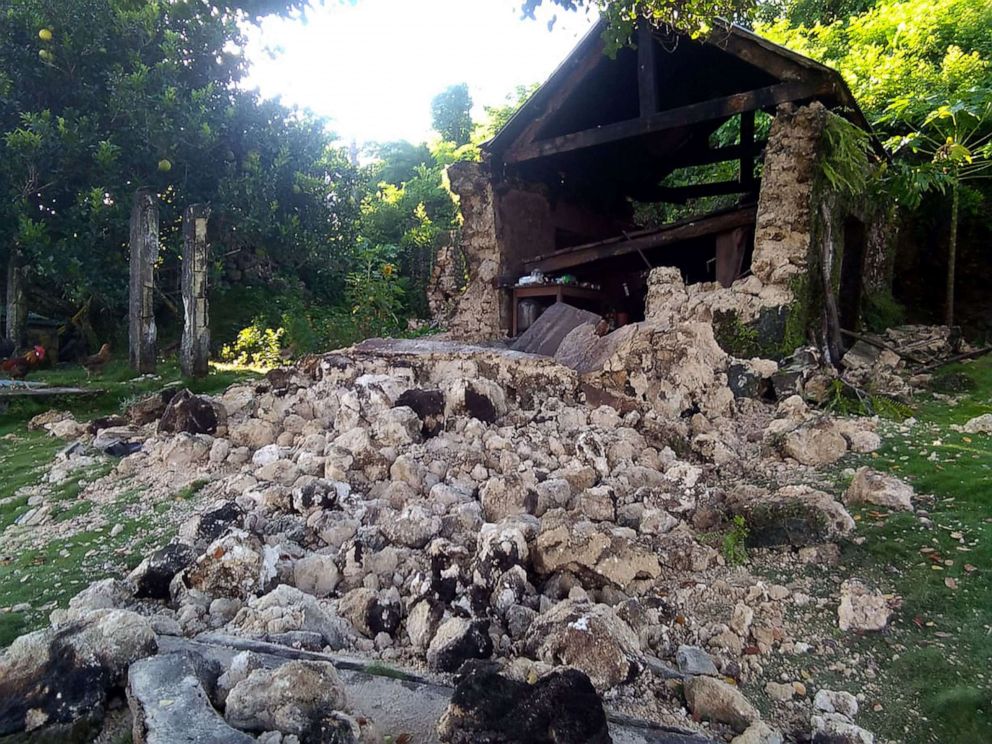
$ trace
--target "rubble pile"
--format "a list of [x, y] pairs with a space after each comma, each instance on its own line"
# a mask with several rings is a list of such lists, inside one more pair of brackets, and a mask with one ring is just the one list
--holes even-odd
[[[605, 709], [664, 725], [674, 741], [781, 742], [781, 725], [794, 732], [856, 730], [852, 713], [800, 706], [780, 720], [766, 720], [735, 684], [760, 680], [767, 658], [813, 647], [788, 634], [783, 615], [810, 608], [811, 598], [786, 586], [768, 585], [729, 565], [719, 540], [735, 515], [745, 517], [748, 546], [784, 548], [792, 561], [836, 561], [834, 540], [851, 534], [856, 525], [841, 501], [803, 482], [815, 468], [880, 445], [871, 420], [835, 420], [791, 393], [775, 404], [731, 390], [728, 370], [733, 365], [769, 385], [783, 370], [767, 360], [733, 360], [716, 347], [708, 324], [679, 323], [670, 334], [648, 324], [612, 347], [601, 370], [586, 374], [549, 358], [439, 341], [369, 342], [228, 390], [212, 400], [174, 391], [144, 423], [109, 421], [95, 439], [137, 445], [111, 476], [170, 490], [203, 478], [207, 503], [179, 528], [176, 540], [148, 556], [126, 579], [96, 583], [52, 617], [53, 628], [22, 638], [0, 658], [0, 697], [21, 701], [0, 713], [0, 734], [71, 722], [84, 706], [98, 709], [111, 691], [127, 685], [136, 741], [167, 741], [183, 722], [161, 700], [179, 699], [213, 741], [380, 742], [383, 723], [353, 699], [330, 659], [355, 656], [459, 683], [436, 732], [442, 741], [610, 741]], [[312, 654], [265, 664], [247, 652], [221, 662], [190, 652], [153, 655], [163, 638], [208, 639], [212, 634]], [[880, 630], [890, 617], [887, 600], [853, 577], [840, 596], [840, 629]], [[860, 471], [845, 500], [912, 509], [909, 492], [873, 473]], [[86, 673], [85, 700], [64, 696], [54, 664], [69, 682]], [[92, 638], [119, 626], [123, 635], [96, 649]], [[68, 430], [71, 417], [54, 416], [37, 425]]]

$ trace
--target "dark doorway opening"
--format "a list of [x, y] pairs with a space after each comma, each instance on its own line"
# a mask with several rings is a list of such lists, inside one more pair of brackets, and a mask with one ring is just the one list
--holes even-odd
[[864, 223], [853, 217], [847, 217], [843, 227], [843, 250], [838, 301], [838, 311], [841, 328], [854, 332], [860, 331], [860, 316], [863, 288], [863, 280], [866, 251], [866, 232]]

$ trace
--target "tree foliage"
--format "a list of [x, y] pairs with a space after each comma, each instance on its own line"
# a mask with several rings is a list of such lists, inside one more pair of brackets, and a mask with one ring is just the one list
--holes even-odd
[[[183, 207], [194, 202], [211, 202], [215, 254], [229, 261], [248, 254], [267, 274], [303, 278], [314, 291], [329, 293], [342, 290], [360, 202], [357, 171], [332, 144], [324, 122], [266, 101], [237, 87], [248, 69], [241, 53], [243, 23], [266, 13], [300, 11], [303, 2], [229, 2], [209, 4], [195, 0], [20, 0], [0, 10], [0, 262], [14, 250], [32, 271], [31, 283], [55, 312], [66, 312], [91, 297], [114, 316], [126, 301], [128, 217], [134, 189], [148, 185], [160, 194], [163, 258], [158, 274], [166, 292], [178, 285], [179, 223]], [[221, 289], [226, 273], [218, 266]]]
[[472, 100], [470, 96], [467, 83], [459, 83], [449, 87], [434, 97], [431, 103], [432, 121], [433, 127], [444, 140], [452, 142], [459, 146], [467, 145], [470, 140], [473, 126], [471, 116]]

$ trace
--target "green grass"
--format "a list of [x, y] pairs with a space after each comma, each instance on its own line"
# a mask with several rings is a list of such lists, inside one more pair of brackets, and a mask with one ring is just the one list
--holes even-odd
[[[137, 489], [125, 492], [115, 503], [98, 507], [110, 518], [106, 527], [31, 548], [12, 555], [0, 547], [0, 607], [8, 607], [27, 602], [33, 608], [26, 612], [0, 612], [0, 649], [8, 645], [16, 636], [47, 624], [50, 610], [61, 605], [94, 580], [123, 573], [137, 565], [148, 551], [170, 540], [175, 528], [167, 518], [135, 517], [127, 512], [142, 496]], [[19, 488], [38, 483], [66, 442], [53, 438], [44, 431], [28, 432], [26, 426], [31, 417], [51, 409], [68, 410], [80, 421], [123, 412], [129, 403], [171, 384], [181, 384], [196, 393], [216, 393], [252, 374], [244, 370], [212, 370], [208, 377], [196, 380], [183, 379], [174, 360], [161, 363], [156, 377], [136, 377], [123, 360], [114, 360], [100, 374], [87, 381], [84, 371], [76, 365], [33, 373], [28, 379], [53, 385], [88, 387], [101, 391], [92, 397], [63, 397], [55, 399], [14, 402], [0, 418], [0, 546], [4, 543], [2, 531], [28, 509], [26, 496], [14, 496]], [[86, 484], [109, 473], [116, 461], [109, 460], [76, 472], [63, 483], [51, 488], [45, 502], [53, 505], [52, 522], [66, 522], [95, 509], [93, 502], [77, 499]], [[177, 494], [177, 501], [166, 502], [161, 513], [167, 512], [180, 500], [191, 500], [207, 483], [198, 480]], [[124, 529], [111, 538], [110, 529], [119, 523]]]
[[[842, 569], [851, 575], [865, 576], [903, 598], [890, 635], [866, 636], [858, 641], [884, 661], [883, 680], [890, 692], [881, 712], [865, 706], [862, 722], [878, 734], [904, 742], [950, 742], [976, 744], [992, 741], [992, 678], [989, 662], [992, 657], [992, 434], [962, 435], [950, 427], [992, 410], [992, 357], [948, 368], [940, 374], [958, 390], [965, 390], [956, 406], [932, 396], [917, 405], [913, 413], [918, 422], [904, 433], [895, 421], [885, 424], [883, 449], [865, 461], [876, 469], [888, 471], [912, 483], [934, 526], [927, 530], [916, 516], [906, 513], [887, 515], [872, 507], [854, 511], [864, 543], [844, 546]], [[945, 389], [945, 380], [937, 379], [935, 389]], [[962, 375], [971, 381], [962, 386]]]

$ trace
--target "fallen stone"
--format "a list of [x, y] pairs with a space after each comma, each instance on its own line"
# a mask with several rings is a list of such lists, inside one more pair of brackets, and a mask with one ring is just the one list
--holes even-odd
[[784, 434], [781, 445], [782, 453], [805, 465], [818, 467], [831, 464], [840, 459], [847, 451], [847, 441], [830, 418], [823, 418], [816, 421], [804, 424]]
[[680, 645], [676, 652], [676, 663], [680, 672], [684, 674], [694, 676], [699, 675], [718, 676], [718, 670], [709, 654], [697, 646]]
[[499, 675], [497, 664], [470, 662], [459, 677], [450, 703], [438, 725], [438, 737], [447, 744], [476, 744], [482, 742], [500, 742], [504, 744], [605, 744], [611, 741], [605, 712], [598, 694], [586, 675], [575, 669], [557, 670], [540, 678], [532, 685]]
[[526, 632], [524, 647], [527, 655], [549, 664], [572, 666], [584, 672], [599, 690], [605, 690], [631, 680], [639, 671], [640, 645], [636, 634], [609, 606], [581, 600], [565, 600], [535, 618]]
[[760, 719], [760, 715], [756, 708], [749, 702], [739, 690], [716, 678], [704, 676], [690, 677], [683, 685], [689, 709], [696, 718], [729, 725], [737, 732], [742, 733], [754, 722]]
[[985, 413], [969, 420], [961, 427], [961, 431], [968, 434], [976, 434], [981, 433], [988, 434], [992, 434], [992, 413]]
[[841, 600], [838, 608], [839, 628], [844, 631], [877, 631], [885, 628], [891, 614], [891, 609], [886, 599], [881, 593], [871, 589], [859, 580], [849, 579], [841, 585]]
[[213, 542], [186, 572], [184, 577], [186, 586], [213, 597], [218, 596], [244, 598], [262, 589], [264, 560], [260, 542], [253, 536], [241, 531], [235, 531]]
[[538, 575], [549, 575], [559, 571], [568, 571], [581, 577], [592, 586], [612, 585], [626, 590], [636, 580], [657, 578], [661, 573], [661, 566], [654, 552], [637, 541], [633, 532], [602, 523], [566, 520], [553, 523], [547, 516], [533, 547], [533, 566]]
[[855, 725], [847, 720], [842, 716], [827, 714], [811, 716], [812, 740], [813, 744], [874, 744], [874, 735], [868, 731]]
[[101, 718], [108, 691], [122, 685], [127, 668], [133, 662], [157, 651], [155, 634], [148, 619], [127, 610], [95, 610], [61, 627], [37, 631], [17, 638], [0, 657], [0, 736], [51, 725], [70, 723], [84, 717]]
[[276, 669], [256, 669], [231, 689], [226, 699], [225, 718], [228, 723], [242, 730], [260, 732], [275, 730], [290, 734], [311, 736], [310, 732], [322, 721], [347, 708], [347, 699], [344, 686], [333, 665], [327, 662], [309, 661], [290, 661]]
[[780, 545], [809, 546], [849, 535], [855, 528], [855, 522], [846, 509], [829, 494], [803, 486], [785, 486], [772, 495], [759, 489], [741, 488], [728, 496], [727, 505], [732, 514], [739, 514], [744, 517], [749, 531], [747, 544], [752, 547], [766, 547]]
[[127, 578], [135, 587], [135, 596], [139, 598], [168, 599], [170, 595], [169, 586], [174, 576], [192, 563], [196, 556], [192, 547], [181, 543], [171, 543], [153, 553], [142, 561]]
[[813, 701], [814, 709], [827, 713], [837, 713], [853, 720], [856, 716], [859, 708], [857, 698], [851, 693], [844, 691], [837, 691], [826, 689], [821, 689], [815, 695]]
[[913, 511], [912, 500], [914, 493], [913, 487], [896, 477], [878, 472], [867, 467], [863, 467], [858, 469], [851, 484], [843, 495], [844, 502], [849, 505], [864, 504], [871, 504], [896, 510]]
[[158, 433], [175, 433], [184, 432], [192, 434], [216, 434], [220, 417], [214, 404], [204, 398], [194, 395], [186, 388], [174, 394], [163, 412], [158, 425]]
[[730, 744], [783, 744], [783, 738], [781, 734], [767, 725], [767, 724], [760, 720], [754, 722], [741, 734], [732, 740]]
[[254, 738], [231, 727], [212, 706], [198, 672], [204, 661], [188, 653], [172, 653], [143, 659], [131, 665], [128, 674], [127, 697], [133, 720], [132, 736], [135, 744], [175, 744], [179, 742], [209, 742], [219, 744], [250, 744]]
[[432, 669], [444, 672], [457, 672], [467, 659], [488, 659], [493, 653], [493, 644], [489, 634], [489, 621], [471, 620], [454, 616], [440, 625], [431, 641], [426, 654], [428, 666]]

